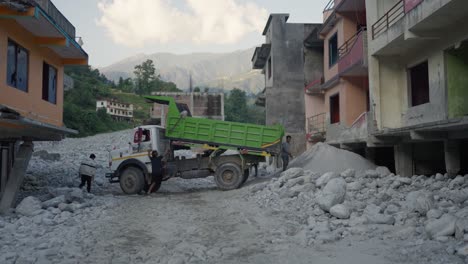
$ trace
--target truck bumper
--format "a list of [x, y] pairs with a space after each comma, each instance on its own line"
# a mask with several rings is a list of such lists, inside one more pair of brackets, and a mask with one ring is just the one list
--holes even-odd
[[119, 181], [119, 177], [114, 174], [116, 173], [107, 173], [106, 172], [105, 177], [108, 178], [109, 182], [112, 183], [118, 183]]

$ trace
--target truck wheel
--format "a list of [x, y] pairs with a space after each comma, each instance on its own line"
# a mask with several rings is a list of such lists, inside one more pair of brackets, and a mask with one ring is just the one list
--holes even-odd
[[120, 186], [124, 193], [129, 194], [137, 194], [141, 192], [143, 190], [145, 183], [143, 172], [139, 169], [134, 167], [127, 167], [122, 173], [120, 177]]
[[228, 163], [221, 165], [216, 171], [215, 178], [214, 176], [215, 182], [220, 189], [225, 190], [231, 190], [239, 188], [242, 184], [244, 179], [243, 174], [241, 168], [237, 165], [233, 163]]

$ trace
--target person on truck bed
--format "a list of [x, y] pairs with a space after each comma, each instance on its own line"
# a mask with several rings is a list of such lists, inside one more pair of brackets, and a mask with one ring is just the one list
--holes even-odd
[[289, 163], [289, 158], [293, 158], [292, 154], [291, 153], [291, 148], [290, 143], [292, 138], [289, 134], [286, 138], [286, 142], [283, 142], [282, 147], [282, 151], [281, 155], [283, 163], [283, 170], [284, 172], [287, 168]]
[[147, 194], [151, 194], [154, 190], [158, 190], [161, 184], [164, 174], [164, 165], [163, 156], [159, 156], [158, 152], [154, 151], [148, 150], [148, 155], [151, 161], [152, 169], [152, 175], [151, 184], [148, 190]]
[[95, 176], [97, 167], [97, 163], [95, 162], [95, 158], [96, 158], [95, 154], [91, 154], [88, 160], [82, 162], [79, 169], [79, 174], [81, 178], [81, 183], [79, 187], [81, 189], [86, 183], [87, 185], [87, 189], [88, 193], [90, 192], [91, 188], [91, 183]]

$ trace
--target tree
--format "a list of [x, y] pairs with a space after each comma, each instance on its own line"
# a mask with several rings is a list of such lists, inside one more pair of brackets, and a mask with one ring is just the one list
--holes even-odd
[[209, 88], [207, 87], [205, 87], [204, 90], [205, 93], [209, 93]]
[[201, 92], [200, 87], [195, 87], [193, 91], [194, 92], [200, 92], [200, 90]]
[[225, 105], [226, 121], [242, 122], [249, 122], [249, 116], [247, 104], [247, 97], [245, 92], [235, 87], [226, 98]]
[[151, 93], [152, 87], [156, 78], [156, 70], [153, 61], [148, 59], [140, 65], [136, 65], [135, 68], [134, 72], [135, 76], [135, 92], [140, 95], [147, 94]]

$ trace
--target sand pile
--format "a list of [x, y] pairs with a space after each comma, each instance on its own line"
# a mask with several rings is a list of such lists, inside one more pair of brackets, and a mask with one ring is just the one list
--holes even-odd
[[336, 148], [324, 143], [318, 143], [312, 148], [293, 160], [290, 164], [288, 168], [300, 168], [322, 174], [328, 172], [341, 173], [347, 169], [351, 169], [355, 170], [356, 174], [362, 174], [368, 170], [374, 169], [377, 167], [372, 163], [361, 156], [352, 152]]

